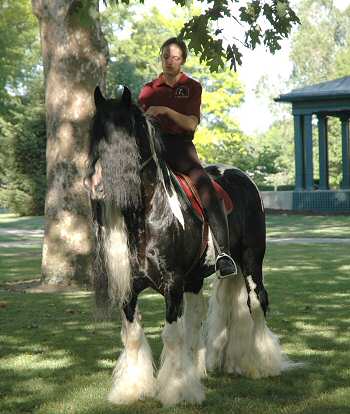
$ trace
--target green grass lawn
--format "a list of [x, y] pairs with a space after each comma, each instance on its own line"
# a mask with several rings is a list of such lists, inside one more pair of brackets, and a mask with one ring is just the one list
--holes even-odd
[[[284, 349], [293, 360], [305, 362], [305, 366], [294, 371], [285, 372], [279, 377], [257, 380], [219, 374], [210, 374], [206, 380], [207, 398], [201, 407], [181, 405], [174, 408], [162, 408], [157, 401], [149, 400], [126, 407], [114, 407], [105, 400], [111, 381], [111, 373], [121, 346], [119, 333], [120, 323], [117, 314], [112, 322], [93, 322], [93, 296], [87, 291], [61, 294], [10, 292], [0, 288], [0, 414], [34, 413], [39, 414], [131, 414], [166, 413], [195, 414], [199, 413], [218, 414], [223, 412], [239, 414], [348, 414], [350, 410], [350, 313], [350, 266], [348, 245], [270, 244], [265, 262], [266, 283], [270, 295], [271, 307], [268, 317], [268, 325], [280, 338]], [[0, 282], [4, 283], [28, 278], [40, 273], [40, 251], [35, 249], [18, 249], [0, 248], [1, 259]], [[160, 334], [164, 320], [164, 304], [160, 296], [147, 292], [140, 301], [144, 324], [157, 364], [161, 351]], [[269, 216], [268, 225], [276, 231], [275, 236], [282, 235], [291, 227], [297, 230], [304, 219], [305, 232], [312, 234], [314, 222], [307, 228], [307, 217], [295, 216], [287, 217]], [[341, 227], [340, 217], [334, 217], [328, 221], [329, 228]], [[13, 220], [15, 226], [34, 226], [34, 221]], [[345, 227], [348, 218], [343, 218]]]
[[40, 216], [32, 217], [19, 217], [13, 214], [0, 214], [0, 229], [5, 228], [29, 230], [35, 230], [42, 229], [44, 224], [44, 217]]
[[18, 248], [19, 247], [0, 248], [0, 287], [5, 284], [12, 283], [40, 278], [41, 252], [40, 246], [35, 248], [29, 245], [28, 247]]
[[[41, 238], [34, 232], [43, 229], [44, 221], [44, 217], [18, 217], [12, 214], [0, 214], [0, 283], [0, 287], [6, 283], [12, 283], [40, 278], [41, 252]], [[20, 243], [20, 246], [13, 244], [17, 242]], [[32, 233], [28, 233], [28, 231], [35, 231]], [[1, 243], [6, 245], [6, 247], [2, 246]], [[9, 234], [8, 230], [12, 231]], [[22, 229], [25, 232], [21, 233]]]
[[267, 235], [270, 237], [308, 237], [323, 237], [346, 238], [350, 238], [350, 215], [329, 216], [299, 215], [277, 214], [267, 215]]

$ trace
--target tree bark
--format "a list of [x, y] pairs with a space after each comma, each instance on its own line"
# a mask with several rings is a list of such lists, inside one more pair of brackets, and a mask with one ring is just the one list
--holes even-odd
[[95, 87], [104, 77], [107, 61], [108, 51], [107, 44], [102, 34], [98, 15], [98, 0], [32, 0], [33, 11], [39, 21], [45, 79], [45, 93], [47, 117], [47, 172], [48, 188], [45, 205], [45, 229], [42, 265], [42, 280], [44, 284], [67, 285], [88, 283], [91, 274], [93, 241], [91, 226], [91, 216], [89, 200], [83, 184], [89, 145], [89, 133], [91, 120], [94, 114], [93, 91]]

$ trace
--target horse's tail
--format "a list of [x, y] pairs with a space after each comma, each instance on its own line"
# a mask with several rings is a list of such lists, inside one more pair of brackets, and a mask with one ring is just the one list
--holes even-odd
[[[241, 197], [244, 195], [245, 202], [253, 209], [255, 213], [258, 211], [264, 215], [264, 210], [263, 201], [261, 197], [260, 193], [256, 185], [252, 179], [244, 172], [237, 168], [229, 168], [224, 171], [222, 175], [222, 183], [224, 187], [228, 187], [231, 191], [235, 193], [234, 197], [238, 197], [235, 201], [239, 201], [240, 195]], [[238, 189], [241, 194], [237, 194]]]
[[131, 290], [131, 273], [130, 258], [127, 232], [123, 214], [120, 209], [115, 208], [110, 202], [105, 202], [100, 204], [100, 210], [95, 232], [96, 248], [95, 267], [93, 284], [95, 291], [97, 310], [102, 316], [108, 316], [114, 304], [121, 306], [127, 302], [130, 296]]
[[[234, 204], [234, 209], [232, 213], [234, 221], [238, 219], [243, 222], [242, 231], [242, 237], [245, 241], [246, 247], [252, 247], [258, 255], [262, 261], [265, 253], [266, 245], [266, 230], [265, 211], [262, 198], [258, 188], [252, 179], [245, 173], [237, 168], [231, 168], [224, 170], [223, 175], [217, 179], [223, 187], [228, 193], [232, 199]], [[252, 240], [250, 235], [254, 235], [254, 240]]]

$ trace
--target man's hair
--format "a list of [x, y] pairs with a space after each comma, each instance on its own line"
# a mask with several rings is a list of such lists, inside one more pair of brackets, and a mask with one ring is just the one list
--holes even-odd
[[187, 58], [188, 52], [187, 46], [186, 45], [184, 41], [176, 37], [172, 37], [165, 41], [160, 48], [160, 53], [162, 56], [164, 49], [173, 44], [177, 45], [181, 50], [182, 52], [183, 61], [185, 62]]

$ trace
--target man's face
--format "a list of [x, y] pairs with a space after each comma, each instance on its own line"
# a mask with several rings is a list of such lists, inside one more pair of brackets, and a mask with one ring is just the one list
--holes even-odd
[[163, 50], [161, 58], [163, 71], [164, 74], [170, 76], [175, 77], [180, 73], [182, 64], [184, 63], [181, 49], [175, 44], [171, 44]]

